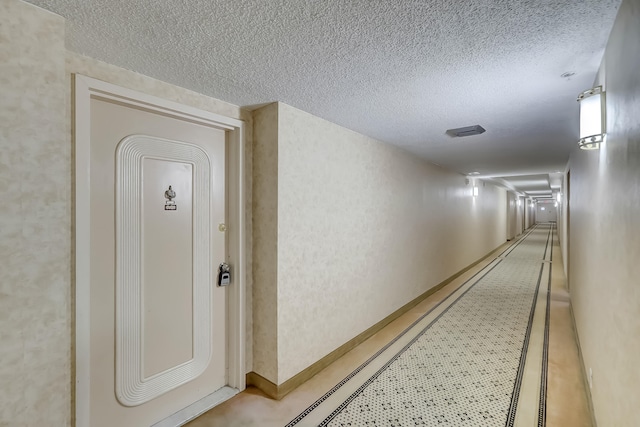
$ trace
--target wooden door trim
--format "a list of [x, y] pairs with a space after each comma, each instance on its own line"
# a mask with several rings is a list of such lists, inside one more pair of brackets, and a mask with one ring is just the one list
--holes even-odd
[[74, 365], [75, 425], [88, 427], [90, 420], [90, 255], [90, 166], [91, 98], [98, 97], [131, 106], [139, 107], [162, 114], [223, 129], [227, 132], [227, 157], [226, 162], [228, 236], [227, 241], [228, 262], [233, 266], [234, 282], [228, 289], [228, 345], [227, 349], [228, 371], [228, 386], [241, 392], [245, 387], [245, 322], [246, 256], [244, 175], [245, 171], [244, 121], [227, 117], [117, 86], [103, 81], [74, 73], [74, 146], [75, 166], [73, 179], [75, 187], [74, 213], [75, 267], [75, 318], [73, 324], [73, 332], [75, 336], [75, 361]]

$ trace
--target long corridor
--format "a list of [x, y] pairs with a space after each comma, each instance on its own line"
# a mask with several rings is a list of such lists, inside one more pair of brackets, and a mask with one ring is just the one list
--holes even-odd
[[515, 241], [500, 248], [484, 261], [424, 301], [280, 401], [271, 400], [252, 388], [193, 421], [189, 426], [403, 426], [423, 425], [430, 426], [590, 426], [591, 422], [569, 309], [562, 265], [554, 223], [536, 225]]

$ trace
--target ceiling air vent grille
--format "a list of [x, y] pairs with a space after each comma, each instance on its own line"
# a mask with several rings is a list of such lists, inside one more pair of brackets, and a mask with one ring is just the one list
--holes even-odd
[[452, 137], [462, 137], [476, 135], [484, 133], [486, 130], [482, 126], [478, 125], [469, 126], [454, 129], [450, 129], [445, 132]]

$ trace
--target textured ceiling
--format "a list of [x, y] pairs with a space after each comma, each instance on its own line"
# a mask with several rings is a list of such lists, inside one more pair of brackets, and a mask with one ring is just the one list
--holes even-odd
[[[577, 94], [592, 86], [620, 0], [402, 0], [335, 0], [313, 1], [287, 0], [108, 0], [28, 0], [67, 18], [68, 45], [71, 50], [242, 106], [281, 101], [377, 139], [397, 145], [431, 161], [465, 174], [476, 170], [483, 177], [546, 174], [564, 169], [570, 149], [577, 140]], [[446, 129], [480, 124], [488, 131], [479, 136], [452, 138], [445, 134]], [[576, 73], [569, 78], [560, 77], [565, 72]]]

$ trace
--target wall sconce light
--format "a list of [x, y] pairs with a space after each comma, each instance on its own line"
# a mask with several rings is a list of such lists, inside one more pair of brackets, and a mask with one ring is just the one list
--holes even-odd
[[473, 189], [473, 197], [477, 197], [479, 193], [479, 188], [476, 186], [474, 186]]
[[517, 200], [517, 206], [520, 207], [521, 205], [521, 201], [519, 197]]
[[602, 85], [583, 92], [579, 95], [577, 100], [580, 105], [580, 138], [578, 144], [581, 149], [588, 150], [599, 149], [601, 144], [604, 140], [606, 134], [605, 93], [602, 89]]
[[562, 193], [558, 192], [556, 197], [557, 203], [561, 203], [562, 201]]

